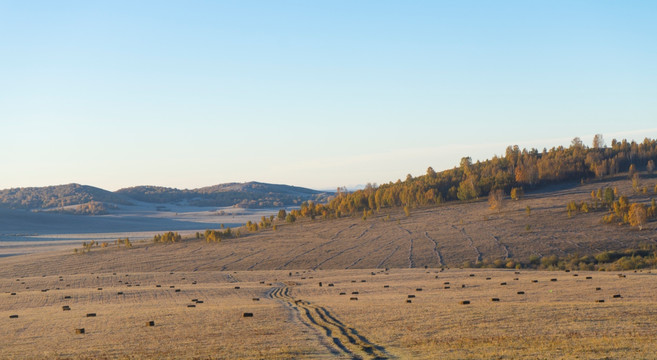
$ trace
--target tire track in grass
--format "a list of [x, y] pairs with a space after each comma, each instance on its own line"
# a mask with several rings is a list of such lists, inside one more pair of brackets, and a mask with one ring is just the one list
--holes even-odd
[[381, 237], [379, 236], [378, 236], [366, 242], [354, 245], [354, 246], [344, 249], [332, 255], [320, 262], [311, 269], [313, 270], [317, 270], [317, 268], [323, 264], [343, 254], [348, 251], [352, 250], [356, 248], [361, 247], [374, 241]]
[[242, 261], [248, 258], [256, 255], [265, 251], [267, 249], [262, 249], [258, 251], [257, 251], [246, 256], [240, 258], [236, 260], [223, 265], [221, 271], [226, 271], [228, 266]]
[[413, 252], [414, 240], [411, 231], [408, 230], [398, 225], [398, 228], [405, 232], [409, 235], [409, 239], [410, 243], [408, 259], [409, 261], [409, 268], [413, 268], [416, 266], [415, 265], [413, 257]]
[[394, 358], [386, 352], [385, 348], [372, 342], [358, 332], [357, 330], [346, 325], [327, 309], [327, 308], [313, 304], [308, 301], [297, 299], [291, 296], [289, 288], [283, 284], [273, 288], [268, 291], [268, 296], [273, 299], [283, 303], [298, 313], [302, 322], [306, 325], [318, 331], [324, 339], [324, 343], [332, 354], [338, 356], [347, 356], [353, 359], [389, 359]]
[[426, 230], [424, 234], [427, 239], [431, 241], [434, 245], [433, 251], [437, 258], [439, 263], [439, 266], [444, 267], [445, 265], [442, 255], [438, 249], [438, 245], [435, 239], [431, 238]]
[[471, 247], [472, 247], [476, 254], [476, 262], [478, 262], [482, 261], [482, 255], [478, 248], [475, 246], [473, 241], [471, 237], [466, 233], [465, 228], [461, 228], [460, 231], [456, 226], [452, 225], [452, 228], [461, 232], [463, 236], [468, 242], [470, 246]]
[[315, 250], [319, 249], [319, 248], [330, 244], [334, 242], [339, 240], [339, 236], [342, 232], [350, 229], [357, 225], [353, 224], [348, 227], [340, 230], [328, 241], [312, 248], [308, 250], [296, 255], [282, 265], [277, 268], [277, 270], [282, 270], [294, 261], [302, 256], [303, 256]]
[[503, 260], [505, 260], [509, 259], [512, 255], [508, 248], [508, 246], [500, 242], [499, 237], [497, 236], [492, 236], [493, 239], [495, 243], [498, 247], [502, 248], [504, 254], [503, 256]]
[[387, 261], [399, 250], [400, 246], [399, 244], [392, 252], [377, 265], [376, 268], [382, 268], [383, 264]]

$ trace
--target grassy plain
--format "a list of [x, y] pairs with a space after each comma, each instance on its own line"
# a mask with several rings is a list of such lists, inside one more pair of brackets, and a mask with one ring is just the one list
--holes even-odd
[[[424, 359], [575, 358], [598, 359], [654, 358], [654, 345], [657, 340], [657, 275], [647, 272], [627, 273], [624, 277], [608, 272], [548, 272], [503, 270], [439, 269], [423, 269], [291, 271], [227, 271], [99, 273], [58, 276], [55, 272], [45, 276], [0, 278], [0, 352], [3, 358], [201, 358], [405, 358]], [[75, 334], [75, 328], [85, 328], [85, 334]], [[155, 327], [145, 326], [148, 321], [155, 321]], [[245, 312], [253, 313], [253, 317], [242, 317]], [[64, 305], [70, 306], [70, 311], [61, 310]]]

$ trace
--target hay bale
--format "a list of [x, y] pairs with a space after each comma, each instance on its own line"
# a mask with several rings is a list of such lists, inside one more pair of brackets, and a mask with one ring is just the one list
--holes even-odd
[[235, 286], [234, 289], [240, 289], [240, 286]]
[[598, 299], [600, 300], [596, 300], [596, 303], [604, 303], [604, 299]]
[[514, 274], [519, 275], [520, 273], [521, 272], [518, 271], [514, 272]]
[[615, 294], [614, 293], [613, 298], [622, 298], [621, 294]]
[[194, 304], [188, 304], [187, 307], [190, 308], [194, 308], [197, 306]]
[[538, 280], [532, 280], [532, 283], [538, 283]]
[[555, 278], [551, 278], [550, 280], [551, 282], [555, 282], [558, 280]]
[[339, 295], [346, 295], [346, 292], [340, 292]]
[[96, 317], [96, 313], [88, 313], [87, 312], [86, 317]]
[[463, 284], [462, 283], [461, 288], [465, 288], [466, 286], [467, 285]]
[[484, 280], [492, 280], [490, 279], [492, 278], [488, 277]]
[[470, 277], [475, 277], [475, 274], [469, 274]]
[[45, 292], [49, 291], [49, 289], [42, 289], [41, 292]]
[[444, 289], [450, 289], [450, 286], [444, 286]]
[[385, 285], [382, 287], [386, 288], [389, 288], [389, 285]]
[[63, 299], [71, 299], [71, 296], [67, 295], [63, 297], [65, 298]]
[[574, 277], [578, 277], [578, 274], [573, 274]]
[[181, 289], [175, 289], [175, 292], [181, 292]]
[[85, 334], [85, 329], [83, 328], [76, 328], [75, 330], [75, 334]]
[[588, 276], [587, 275], [586, 280], [591, 280], [592, 278], [592, 276]]
[[450, 285], [450, 282], [444, 282], [444, 285]]
[[118, 294], [116, 295], [124, 295], [124, 293], [120, 291], [116, 293]]
[[420, 288], [416, 288], [416, 291], [421, 291], [424, 289]]
[[146, 326], [148, 327], [152, 327], [155, 326], [155, 322], [151, 320], [151, 321], [146, 322]]
[[175, 286], [171, 285], [173, 286], [168, 286], [171, 288], [175, 288]]
[[596, 291], [600, 291], [601, 289], [601, 287], [596, 287], [595, 289]]
[[351, 297], [350, 300], [355, 301], [359, 299], [356, 297]]
[[518, 281], [520, 279], [518, 278], [513, 278], [514, 281]]
[[360, 293], [358, 291], [354, 291], [350, 294], [354, 295], [358, 295]]
[[329, 287], [333, 287], [335, 285], [333, 283], [329, 283], [328, 285]]
[[64, 305], [63, 307], [62, 305], [62, 310], [65, 311], [70, 311], [71, 309], [69, 305]]
[[491, 298], [491, 301], [494, 302], [498, 302], [501, 300], [498, 298]]
[[501, 282], [500, 284], [501, 286], [505, 286], [508, 284], [505, 282]]
[[249, 317], [253, 317], [253, 313], [248, 312], [244, 312], [243, 315], [244, 318]]
[[16, 294], [17, 293], [13, 292], [9, 294], [12, 296], [15, 296]]
[[460, 301], [461, 306], [462, 305], [466, 305], [470, 304], [470, 301], [468, 300], [462, 300], [464, 301]]
[[367, 281], [365, 280], [361, 280], [361, 283], [365, 283]]
[[11, 315], [9, 316], [10, 320], [12, 318], [18, 318], [18, 315], [14, 314], [15, 315]]
[[319, 287], [322, 287], [323, 283], [322, 285], [322, 282], [319, 282]]
[[409, 298], [415, 298], [416, 296], [412, 294], [410, 294], [406, 296]]
[[517, 294], [519, 295], [523, 295], [526, 293], [523, 291], [518, 291]]
[[96, 289], [99, 290], [99, 291], [103, 289], [104, 288], [100, 287]]
[[260, 299], [256, 297], [257, 298], [252, 298], [252, 301], [260, 301]]
[[566, 269], [565, 272], [568, 273], [572, 270]]
[[408, 299], [407, 298], [406, 303], [412, 303], [412, 300]]
[[158, 284], [157, 283], [156, 288], [161, 288], [161, 286], [162, 285]]
[[205, 302], [201, 300], [197, 300], [196, 303], [198, 304], [202, 304]]

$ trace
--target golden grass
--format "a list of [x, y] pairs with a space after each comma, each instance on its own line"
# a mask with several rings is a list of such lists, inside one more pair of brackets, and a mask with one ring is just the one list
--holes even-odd
[[[657, 340], [657, 274], [629, 273], [622, 279], [614, 273], [579, 273], [551, 272], [484, 270], [394, 269], [387, 272], [380, 270], [333, 270], [311, 271], [272, 271], [230, 272], [159, 272], [62, 275], [63, 282], [55, 275], [22, 278], [15, 276], [0, 279], [0, 352], [3, 358], [275, 358], [350, 358], [349, 354], [339, 349], [321, 328], [309, 322], [299, 310], [321, 308], [342, 323], [344, 329], [355, 331], [390, 357], [426, 359], [443, 358], [450, 359], [579, 358], [586, 359], [609, 358], [655, 358], [654, 345]], [[289, 300], [269, 297], [272, 290], [283, 287], [289, 289]], [[187, 308], [192, 299], [203, 300], [194, 308]], [[74, 328], [85, 328], [87, 334], [75, 335]], [[243, 312], [253, 312], [254, 318], [242, 318]], [[471, 300], [471, 305], [459, 305], [460, 300]], [[411, 303], [406, 303], [407, 295], [415, 295]], [[150, 319], [156, 322], [154, 327], [145, 326]], [[62, 305], [69, 305], [72, 311], [62, 311]], [[98, 313], [96, 317], [85, 317], [90, 312]], [[18, 319], [9, 319], [12, 314], [20, 315]], [[443, 289], [447, 281], [451, 289]], [[349, 300], [354, 295], [358, 301]]]

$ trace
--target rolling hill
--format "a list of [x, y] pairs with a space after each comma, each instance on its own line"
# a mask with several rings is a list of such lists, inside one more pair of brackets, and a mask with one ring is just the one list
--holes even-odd
[[261, 183], [255, 182], [222, 184], [189, 190], [152, 186], [141, 186], [126, 188], [113, 192], [87, 185], [71, 184], [42, 187], [31, 187], [0, 190], [0, 207], [11, 209], [54, 209], [75, 206], [87, 206], [93, 202], [111, 206], [120, 205], [129, 205], [139, 202], [159, 204], [166, 204], [181, 203], [193, 206], [211, 206], [220, 207], [233, 206], [253, 208], [282, 207], [299, 205], [305, 201], [312, 201], [321, 202], [326, 201], [331, 194], [324, 192], [293, 186]]

